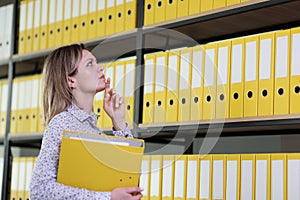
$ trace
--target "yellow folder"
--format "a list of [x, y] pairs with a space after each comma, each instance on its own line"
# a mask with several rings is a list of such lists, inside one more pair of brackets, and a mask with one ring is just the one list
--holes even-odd
[[187, 175], [186, 194], [186, 199], [189, 200], [194, 200], [198, 199], [199, 195], [199, 181], [200, 181], [199, 177], [200, 173], [199, 160], [199, 155], [195, 155], [197, 154], [193, 155], [186, 155], [187, 157]]
[[201, 4], [201, 1], [197, 1], [198, 0], [194, 1], [189, 1], [189, 10], [188, 8], [189, 12], [189, 15], [191, 15], [195, 14], [200, 13], [201, 7], [200, 8]]
[[[65, 0], [64, 3], [64, 7], [70, 9], [65, 9], [63, 15], [63, 23], [61, 31], [62, 31], [62, 43], [65, 45], [69, 44], [71, 40], [71, 35], [72, 21], [71, 17], [72, 7], [72, 0]], [[90, 34], [90, 31], [89, 32]]]
[[227, 6], [228, 6], [240, 3], [242, 1], [240, 0], [227, 0]]
[[[18, 129], [19, 127], [20, 126], [22, 126], [22, 128], [20, 131], [18, 130], [18, 132], [23, 133], [29, 133], [30, 131], [31, 123], [30, 118], [32, 111], [31, 107], [32, 95], [33, 90], [32, 89], [32, 83], [33, 83], [30, 76], [28, 76], [23, 78], [25, 92], [22, 93], [27, 95], [25, 95], [24, 94], [23, 110], [21, 110], [22, 114], [22, 119], [19, 118], [18, 125]], [[19, 88], [20, 90], [22, 89], [20, 88]]]
[[288, 153], [287, 156], [287, 195], [286, 199], [299, 199], [300, 197], [300, 190], [299, 192], [300, 184], [300, 178], [299, 180], [300, 174], [299, 175], [300, 169], [300, 154], [298, 153]]
[[79, 38], [79, 34], [80, 34], [79, 30], [80, 22], [80, 0], [72, 0], [72, 5], [71, 18], [71, 22], [72, 24], [70, 29], [71, 33], [71, 43], [75, 43], [78, 42]]
[[19, 177], [19, 168], [20, 158], [18, 157], [14, 157], [12, 161], [11, 177], [10, 200], [13, 200], [18, 199], [18, 193]]
[[155, 0], [145, 0], [144, 3], [144, 24], [145, 26], [150, 25], [154, 23], [155, 11]]
[[92, 39], [98, 37], [97, 32], [97, 26], [99, 22], [98, 23], [97, 14], [97, 0], [89, 0], [88, 16], [87, 23], [87, 37], [88, 39]]
[[300, 27], [295, 28], [291, 29], [291, 59], [290, 84], [290, 113], [300, 113], [300, 107], [297, 102], [300, 102], [300, 72], [299, 68], [300, 63], [300, 59], [298, 55], [300, 51], [299, 44], [300, 46]]
[[178, 92], [179, 78], [179, 74], [178, 76], [179, 70], [179, 58], [180, 52], [176, 50], [172, 50], [168, 52], [168, 68], [167, 77], [168, 75], [166, 86], [167, 84], [166, 104], [166, 122], [176, 122], [178, 118], [178, 101], [179, 96]]
[[271, 172], [270, 154], [256, 154], [255, 158], [256, 162], [255, 182], [255, 199], [266, 199], [264, 200], [270, 199], [270, 174]]
[[20, 78], [16, 78], [13, 80], [12, 93], [11, 109], [10, 130], [10, 134], [16, 134], [17, 132], [17, 127], [18, 109], [18, 101], [20, 98], [18, 94], [19, 90], [19, 88]]
[[289, 113], [289, 95], [290, 97], [289, 90], [289, 86], [290, 80], [289, 75], [290, 69], [290, 58], [289, 60], [290, 54], [290, 31], [289, 29], [287, 30], [281, 30], [276, 32], [275, 35], [276, 40], [275, 49], [275, 75], [274, 102], [274, 115], [287, 114]]
[[1, 107], [0, 114], [1, 118], [0, 123], [0, 131], [1, 135], [4, 135], [6, 130], [6, 123], [7, 107], [8, 90], [8, 82], [7, 80], [3, 81], [5, 80], [1, 81]]
[[41, 74], [38, 75], [39, 83], [39, 89], [38, 102], [37, 123], [38, 133], [43, 133], [45, 129], [45, 125], [44, 127], [43, 122], [41, 114], [41, 107], [42, 103], [41, 92], [41, 85], [42, 79], [40, 78], [42, 78]]
[[272, 154], [271, 155], [271, 199], [286, 199], [287, 190], [286, 185], [287, 187], [287, 170], [286, 172], [287, 166], [286, 154], [282, 153], [274, 154], [276, 153]]
[[213, 9], [213, 2], [215, 1], [211, 0], [201, 0], [201, 12], [209, 11]]
[[106, 35], [106, 25], [107, 21], [106, 14], [106, 0], [99, 0], [97, 4], [97, 13], [96, 24], [95, 24], [97, 32], [97, 37], [100, 37]]
[[225, 199], [239, 199], [240, 189], [240, 154], [229, 154], [227, 155], [226, 164], [226, 176], [225, 174], [226, 180], [226, 184]]
[[154, 123], [165, 123], [166, 119], [166, 97], [167, 89], [166, 85], [167, 81], [168, 59], [168, 55], [167, 52], [158, 52], [160, 53], [156, 53], [155, 76], [154, 89]]
[[26, 44], [25, 48], [25, 52], [32, 52], [33, 48], [33, 21], [35, 16], [34, 15], [34, 0], [26, 0], [27, 4], [26, 19], [26, 40], [25, 44]]
[[127, 121], [129, 128], [133, 127], [134, 123], [134, 102], [135, 82], [135, 74], [136, 66], [135, 68], [136, 62], [136, 58], [132, 58], [130, 59], [125, 61], [125, 93], [124, 98], [126, 114], [126, 123]]
[[225, 198], [226, 182], [226, 166], [227, 168], [226, 161], [226, 155], [222, 154], [214, 154], [212, 160], [213, 160], [212, 165], [212, 199], [223, 199]]
[[25, 0], [21, 0], [23, 1], [20, 1], [20, 9], [19, 26], [19, 34], [18, 49], [18, 53], [20, 54], [25, 53], [26, 43], [25, 41], [26, 37], [26, 27], [27, 9], [27, 2]]
[[5, 126], [2, 124], [2, 100], [3, 102], [2, 97], [2, 81], [0, 81], [0, 98], [1, 96], [0, 101], [0, 134], [1, 136], [4, 135], [4, 130], [5, 129], [1, 128]]
[[232, 42], [231, 65], [230, 89], [230, 118], [238, 118], [243, 117], [244, 99], [243, 101], [244, 93], [244, 86], [243, 82], [244, 78], [244, 71], [243, 73], [244, 67], [244, 40], [243, 38], [233, 39]]
[[200, 174], [199, 189], [200, 187], [199, 194], [199, 199], [211, 199], [211, 195], [212, 187], [211, 189], [212, 179], [212, 155], [200, 155], [200, 159], [199, 163], [200, 167]]
[[114, 67], [115, 76], [114, 79], [114, 88], [115, 88], [117, 93], [123, 98], [124, 98], [125, 86], [125, 80], [126, 76], [125, 71], [125, 61], [123, 60], [117, 60], [116, 62], [115, 60]]
[[17, 194], [17, 198], [15, 199], [25, 199], [25, 186], [27, 173], [26, 169], [26, 165], [27, 159], [26, 157], [19, 157], [18, 160], [18, 179]]
[[157, 200], [161, 199], [162, 191], [162, 155], [151, 155], [150, 174], [150, 199], [153, 200]]
[[187, 155], [174, 155], [175, 162], [174, 177], [174, 200], [182, 200], [186, 198], [187, 177]]
[[231, 55], [231, 41], [229, 40], [227, 41], [219, 42], [218, 45], [218, 56], [217, 60], [218, 65], [217, 70], [217, 82], [216, 101], [216, 118], [222, 119], [229, 118], [230, 92], [230, 77]]
[[213, 9], [221, 8], [226, 6], [227, 2], [227, 0], [213, 0]]
[[26, 164], [26, 171], [25, 180], [25, 184], [24, 199], [30, 199], [30, 195], [29, 193], [30, 189], [30, 185], [33, 169], [34, 167], [35, 157], [26, 157], [25, 166]]
[[242, 154], [241, 157], [241, 163], [240, 190], [240, 199], [246, 199], [244, 198], [250, 199], [254, 199], [255, 179], [255, 154]]
[[115, 18], [115, 33], [119, 33], [124, 31], [125, 29], [125, 25], [127, 22], [125, 20], [125, 0], [116, 0], [116, 9], [115, 7], [116, 11], [114, 16]]
[[203, 88], [203, 80], [202, 76], [203, 72], [204, 56], [204, 51], [203, 46], [194, 46], [196, 47], [192, 47], [192, 62], [191, 92], [190, 104], [191, 108], [191, 120], [202, 120], [202, 116]]
[[125, 0], [125, 23], [125, 31], [130, 30], [132, 30], [136, 28], [137, 26], [137, 0]]
[[165, 1], [166, 3], [165, 18], [166, 22], [168, 20], [175, 19], [177, 16], [177, 0], [173, 0], [171, 1]]
[[258, 67], [259, 43], [259, 39], [258, 35], [253, 35], [255, 36], [250, 36], [246, 37], [245, 42], [245, 52], [244, 79], [244, 117], [246, 117], [257, 116], [258, 100]]
[[[122, 187], [137, 186], [139, 181], [142, 161], [144, 150], [144, 141], [139, 139], [127, 138], [84, 133], [78, 133], [70, 131], [64, 131], [62, 139], [58, 169], [57, 181], [63, 184], [95, 191], [111, 191], [116, 188]], [[98, 181], [104, 179], [108, 181]]]
[[189, 1], [185, 0], [177, 0], [177, 18], [179, 18], [187, 16], [189, 13]]
[[57, 0], [49, 0], [49, 4], [48, 11], [49, 9], [48, 20], [48, 26], [49, 30], [48, 31], [48, 36], [47, 38], [48, 46], [46, 47], [50, 48], [55, 46], [56, 44], [55, 38], [56, 26], [56, 4]]
[[48, 48], [48, 44], [49, 28], [49, 1], [47, 0], [41, 0], [41, 24], [40, 29], [41, 33], [40, 38], [40, 49], [44, 49]]
[[275, 45], [274, 32], [270, 32], [270, 33], [261, 34], [259, 37], [260, 42], [259, 47], [260, 45], [259, 52], [259, 81], [258, 86], [259, 84], [258, 95], [258, 116], [273, 115], [274, 97], [274, 62], [274, 53]]
[[154, 12], [155, 14], [154, 19], [154, 23], [157, 23], [165, 21], [166, 17], [166, 5], [167, 1], [155, 0], [153, 1], [155, 1], [154, 6], [155, 4]]
[[172, 200], [174, 196], [173, 197], [174, 189], [174, 176], [175, 162], [174, 155], [163, 155], [162, 162], [162, 199], [167, 200]]
[[204, 87], [203, 90], [203, 108], [202, 106], [203, 114], [203, 120], [210, 120], [215, 118], [216, 93], [216, 82], [217, 62], [217, 43], [210, 43], [206, 45], [205, 46], [205, 52], [203, 78], [203, 83]]
[[190, 120], [190, 108], [191, 110], [190, 101], [191, 95], [190, 97], [191, 89], [191, 61], [192, 49], [190, 48], [185, 48], [181, 50], [180, 51], [180, 60], [179, 81], [179, 89], [178, 94], [179, 92], [178, 112], [178, 120], [179, 122], [188, 121]]
[[40, 30], [41, 24], [41, 0], [35, 0], [34, 3], [34, 16], [35, 14], [33, 25], [33, 39], [32, 37], [33, 43], [33, 51], [37, 51], [40, 50], [40, 42], [41, 34]]
[[116, 22], [116, 4], [116, 0], [106, 0], [106, 27], [105, 25], [106, 31], [106, 35], [111, 35], [115, 33], [116, 29], [115, 30]]
[[37, 133], [38, 131], [38, 120], [39, 106], [40, 84], [40, 74], [39, 74], [31, 77], [32, 87], [30, 107], [30, 118], [29, 116], [30, 125], [29, 132], [32, 133]]
[[[55, 26], [54, 34], [55, 42], [55, 47], [61, 46], [63, 44], [63, 40], [64, 34], [63, 36], [64, 20], [64, 12], [66, 9], [70, 9], [71, 8], [64, 7], [64, 1], [61, 1], [57, 0], [56, 5], [56, 11], [55, 16], [56, 14], [55, 21], [56, 21]], [[84, 32], [81, 32], [81, 34], [84, 34]]]
[[144, 155], [142, 159], [141, 169], [141, 173], [139, 182], [139, 186], [143, 188], [144, 190], [142, 192], [143, 196], [142, 199], [145, 200], [149, 200], [150, 198], [150, 172], [151, 156], [149, 155]]
[[154, 109], [154, 82], [155, 58], [155, 54], [147, 54], [145, 57], [144, 81], [144, 85], [143, 104], [143, 110], [142, 123], [145, 124], [149, 124], [153, 123]]
[[18, 110], [17, 115], [17, 120], [16, 124], [17, 124], [16, 128], [16, 132], [19, 133], [24, 133], [25, 131], [24, 123], [25, 115], [25, 98], [26, 98], [25, 96], [26, 86], [25, 82], [26, 78], [22, 77], [18, 79], [19, 84], [18, 89], [18, 94], [16, 94], [20, 97], [20, 96], [24, 97], [24, 98], [19, 98], [17, 102], [18, 105], [17, 106]]
[[81, 0], [80, 3], [80, 11], [78, 27], [79, 29], [79, 41], [84, 41], [88, 39], [88, 17], [89, 1], [85, 0]]

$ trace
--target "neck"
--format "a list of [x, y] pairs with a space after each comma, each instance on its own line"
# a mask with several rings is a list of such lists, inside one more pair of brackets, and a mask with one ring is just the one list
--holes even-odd
[[93, 108], [94, 96], [90, 96], [86, 95], [84, 96], [74, 96], [74, 98], [73, 103], [77, 105], [80, 109], [82, 109], [87, 113], [90, 115], [93, 113]]

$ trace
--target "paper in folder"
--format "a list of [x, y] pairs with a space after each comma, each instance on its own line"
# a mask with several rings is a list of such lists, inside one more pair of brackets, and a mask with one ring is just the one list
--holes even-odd
[[141, 167], [144, 150], [144, 141], [139, 139], [126, 138], [115, 136], [100, 135], [85, 133], [81, 133], [70, 131], [64, 131], [61, 145], [57, 181], [62, 184], [80, 188], [84, 188], [95, 191], [111, 191], [116, 188], [122, 187], [137, 186], [139, 183]]

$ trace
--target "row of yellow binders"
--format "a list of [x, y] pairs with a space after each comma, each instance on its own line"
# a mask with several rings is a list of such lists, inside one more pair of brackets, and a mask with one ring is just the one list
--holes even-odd
[[21, 0], [20, 11], [19, 39], [18, 46], [18, 53], [21, 54], [59, 46], [80, 41], [82, 41], [126, 31], [136, 28], [137, 8], [137, 0], [63, 0]]
[[271, 199], [290, 200], [300, 199], [300, 153], [294, 153], [280, 154], [272, 153], [270, 154], [219, 154], [197, 155], [144, 155], [142, 165], [142, 171], [140, 179], [140, 186], [144, 188], [143, 195], [143, 200], [156, 200], [160, 199], [169, 200], [213, 200], [217, 199], [238, 200], [254, 199], [265, 200]]
[[248, 0], [145, 0], [144, 11], [144, 25], [151, 25], [157, 23], [166, 21], [179, 18], [184, 17], [195, 14], [215, 10], [213, 9], [225, 8], [223, 7], [239, 4], [243, 2], [250, 1]]
[[[144, 188], [143, 195], [143, 200], [172, 199], [176, 200], [183, 199], [193, 200], [202, 199], [226, 199], [230, 200], [247, 199], [258, 199], [262, 200], [273, 199], [284, 199], [291, 200], [300, 199], [300, 153], [294, 153], [280, 154], [273, 153], [269, 154], [223, 154], [193, 155], [144, 155], [141, 168], [140, 186]], [[27, 199], [32, 171], [36, 158], [34, 157], [15, 157], [12, 162], [11, 199]]]
[[249, 117], [282, 115], [300, 113], [300, 63], [300, 27], [275, 31], [226, 40], [185, 48], [149, 54], [145, 55], [145, 67], [143, 115], [143, 124], [191, 121], [234, 118], [245, 118]]
[[0, 9], [0, 30], [2, 30], [0, 34], [0, 60], [6, 59], [10, 57], [11, 44], [12, 27], [13, 21], [13, 7], [10, 3], [9, 5], [1, 6]]

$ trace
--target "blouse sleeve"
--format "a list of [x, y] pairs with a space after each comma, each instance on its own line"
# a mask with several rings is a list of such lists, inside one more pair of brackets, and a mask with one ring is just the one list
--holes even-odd
[[116, 137], [117, 136], [125, 137], [129, 138], [133, 138], [133, 136], [129, 128], [127, 122], [126, 125], [126, 129], [124, 130], [117, 131], [113, 128], [112, 127], [113, 133]]
[[30, 198], [34, 200], [41, 200], [72, 199], [90, 199], [97, 200], [99, 199], [103, 200], [110, 199], [111, 193], [109, 192], [98, 192], [90, 191], [86, 189], [78, 188], [73, 187], [64, 185], [57, 182], [57, 175], [59, 155], [61, 140], [62, 133], [65, 128], [62, 120], [54, 118], [50, 123], [45, 131], [40, 152], [36, 162], [32, 176], [30, 187]]

